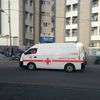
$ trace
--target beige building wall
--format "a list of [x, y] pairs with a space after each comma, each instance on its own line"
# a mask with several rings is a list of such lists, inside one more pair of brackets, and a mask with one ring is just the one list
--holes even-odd
[[91, 13], [90, 15], [91, 8], [90, 10], [91, 6], [91, 0], [79, 0], [80, 5], [79, 3], [80, 7], [79, 5], [79, 42], [82, 42], [86, 48], [87, 47], [89, 46], [89, 42], [90, 36], [89, 38], [90, 26], [90, 19], [91, 21], [90, 17]]
[[[50, 34], [51, 34], [51, 8], [50, 1], [52, 0], [46, 0], [49, 2], [47, 4], [43, 5], [41, 5], [41, 13], [43, 12], [45, 12], [45, 16], [44, 16], [41, 14], [41, 25], [42, 23], [41, 30], [41, 35], [46, 33], [47, 35]], [[43, 27], [43, 24], [44, 22], [48, 24], [47, 27]]]
[[[19, 35], [20, 33], [19, 42], [19, 46], [23, 46], [24, 44], [24, 33], [23, 35], [24, 31], [23, 26], [24, 22], [24, 18], [23, 20], [24, 16], [23, 13], [19, 13]], [[21, 0], [19, 3], [19, 7], [20, 11], [24, 11], [23, 10], [24, 3], [23, 2], [25, 1]]]
[[[19, 47], [23, 47], [24, 46], [29, 47], [33, 45], [34, 43], [34, 38], [33, 40], [35, 31], [34, 22], [34, 17], [35, 17], [33, 13], [34, 9], [34, 7], [32, 10], [32, 6], [33, 8], [35, 4], [34, 5], [34, 1], [32, 1], [32, 2], [28, 0], [27, 3], [25, 0], [21, 0], [19, 3], [19, 10], [24, 12], [22, 14], [20, 11], [19, 16], [19, 36], [20, 34], [19, 39]], [[28, 11], [30, 8], [30, 12]], [[26, 28], [27, 25], [28, 28]]]
[[65, 3], [65, 0], [56, 0], [56, 17], [55, 30], [55, 42], [64, 42], [64, 32], [65, 34], [64, 30], [65, 32], [65, 26], [64, 28], [65, 24], [64, 22], [65, 18], [65, 5], [64, 7]]
[[40, 42], [42, 43], [46, 42], [46, 43], [50, 42], [54, 42], [54, 37], [55, 29], [54, 31], [55, 25], [55, 18], [54, 20], [55, 16], [54, 18], [55, 12], [55, 0], [54, 1], [52, 0], [44, 0], [39, 2], [41, 3], [40, 6], [40, 15], [41, 13], [40, 20], [40, 26], [41, 24], [40, 29], [40, 39], [41, 37]]
[[40, 31], [40, 0], [34, 0], [35, 4], [35, 13], [34, 11], [35, 16], [34, 23], [35, 21], [34, 28], [35, 26], [35, 31], [34, 34], [35, 32], [34, 38], [35, 40], [34, 41], [35, 45], [37, 43], [39, 43]]

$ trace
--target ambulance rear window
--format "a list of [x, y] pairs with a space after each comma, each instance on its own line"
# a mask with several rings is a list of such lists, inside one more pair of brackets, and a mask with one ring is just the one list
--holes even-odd
[[25, 54], [36, 54], [37, 52], [37, 48], [33, 48], [29, 49], [26, 53], [25, 51]]

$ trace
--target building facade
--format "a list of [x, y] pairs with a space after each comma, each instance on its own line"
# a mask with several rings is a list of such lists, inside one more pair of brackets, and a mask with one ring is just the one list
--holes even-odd
[[65, 30], [66, 28], [65, 33], [65, 40], [66, 42], [71, 41], [79, 41], [83, 43], [86, 47], [100, 47], [100, 21], [99, 23], [100, 17], [99, 18], [100, 14], [100, 0], [66, 0], [66, 21]]
[[[0, 8], [4, 11], [0, 12], [1, 16], [1, 25], [0, 30], [1, 28], [0, 35], [0, 45], [3, 46], [9, 46], [11, 43], [11, 46], [25, 47], [29, 47], [33, 45], [34, 43], [34, 33], [35, 35], [34, 26], [34, 0], [0, 0], [1, 4], [1, 7]], [[10, 35], [9, 22], [9, 16], [10, 18], [11, 33]], [[10, 40], [11, 37], [11, 42]], [[9, 5], [10, 3], [10, 7]]]
[[91, 12], [90, 14], [91, 10], [91, 0], [86, 1], [88, 0], [66, 0], [66, 5], [65, 14], [66, 12], [65, 18], [66, 16], [65, 23], [66, 21], [65, 25], [66, 23], [65, 28], [65, 42], [74, 42], [78, 41], [83, 43], [85, 46], [86, 47], [88, 47], [90, 43], [90, 20]]
[[55, 42], [55, 0], [40, 0], [40, 43], [46, 43], [44, 42], [49, 43]]
[[[74, 42], [78, 41], [83, 43], [85, 46], [86, 47], [100, 47], [100, 0], [10, 0], [10, 7], [11, 27], [11, 44], [13, 46], [24, 47], [22, 46], [29, 47], [33, 45], [33, 44], [40, 43], [44, 43], [63, 42]], [[9, 0], [0, 0], [0, 8], [4, 10], [4, 12], [0, 12], [0, 45], [7, 46], [9, 46], [10, 44], [9, 27], [8, 18], [9, 14], [8, 3]]]
[[78, 15], [79, 17], [78, 12], [78, 2], [79, 4], [78, 0], [66, 0], [65, 15], [66, 13], [65, 18], [66, 16], [65, 22], [66, 20], [65, 25], [65, 41], [69, 42], [68, 41], [70, 42], [73, 41], [78, 41], [78, 33], [77, 35], [78, 31]]
[[100, 47], [100, 0], [92, 0], [91, 5], [91, 31], [90, 29], [91, 33], [90, 31], [91, 34], [90, 41], [91, 39], [90, 46], [95, 47]]
[[55, 27], [55, 42], [64, 42], [65, 34], [65, 7], [66, 1], [64, 0], [56, 0], [56, 6], [55, 4], [56, 8], [56, 13], [55, 20], [56, 18]]

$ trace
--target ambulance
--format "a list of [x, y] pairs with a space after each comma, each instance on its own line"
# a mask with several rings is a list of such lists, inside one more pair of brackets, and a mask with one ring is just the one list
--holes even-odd
[[39, 68], [40, 69], [63, 69], [68, 72], [72, 72], [76, 70], [80, 70], [85, 69], [86, 62], [85, 51], [82, 43], [45, 43], [43, 44], [37, 44], [31, 47], [22, 54], [20, 60], [20, 67], [22, 67], [26, 68], [30, 70], [34, 70]]

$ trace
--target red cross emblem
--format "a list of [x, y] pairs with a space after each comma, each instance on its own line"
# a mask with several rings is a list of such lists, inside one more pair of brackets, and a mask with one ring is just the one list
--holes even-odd
[[32, 56], [29, 56], [29, 58], [32, 58]]
[[43, 61], [47, 64], [48, 64], [52, 61], [48, 58], [47, 58]]

